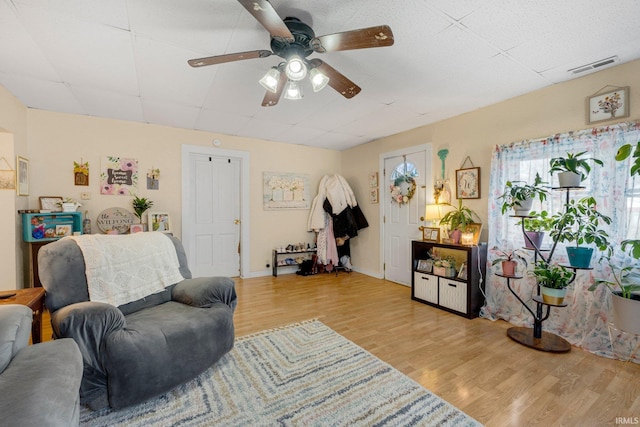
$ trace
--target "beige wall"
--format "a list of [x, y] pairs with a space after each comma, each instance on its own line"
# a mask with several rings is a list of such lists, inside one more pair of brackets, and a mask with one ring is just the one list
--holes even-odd
[[[380, 205], [368, 203], [368, 174], [378, 169], [381, 154], [424, 143], [432, 143], [434, 171], [440, 171], [440, 161], [435, 153], [442, 148], [450, 149], [446, 167], [448, 178], [454, 181], [454, 173], [468, 154], [475, 165], [482, 168], [482, 199], [465, 201], [486, 222], [490, 157], [494, 145], [590, 127], [585, 122], [585, 98], [607, 85], [631, 86], [631, 119], [640, 119], [640, 60], [541, 90], [450, 119], [341, 152], [158, 126], [27, 109], [9, 93], [0, 86], [0, 127], [13, 135], [15, 153], [29, 158], [31, 167], [31, 195], [27, 197], [8, 197], [16, 202], [12, 213], [0, 211], [1, 220], [21, 226], [14, 210], [37, 207], [39, 195], [56, 195], [80, 198], [80, 191], [91, 191], [92, 199], [84, 203], [94, 224], [97, 214], [104, 209], [115, 206], [130, 208], [130, 196], [100, 196], [98, 184], [100, 159], [104, 155], [129, 156], [138, 158], [141, 172], [153, 167], [161, 168], [160, 191], [150, 191], [142, 184], [138, 195], [155, 200], [155, 208], [170, 211], [177, 226], [175, 234], [180, 235], [181, 185], [180, 150], [182, 144], [212, 147], [212, 139], [221, 139], [223, 149], [247, 151], [251, 157], [250, 184], [251, 261], [249, 275], [265, 274], [272, 247], [313, 239], [312, 234], [306, 231], [307, 211], [263, 211], [262, 206], [262, 171], [310, 173], [314, 195], [319, 180], [324, 174], [341, 173], [351, 185], [370, 225], [352, 241], [352, 258], [357, 270], [380, 276]], [[73, 186], [72, 164], [80, 160], [89, 161], [91, 168], [89, 188]], [[22, 237], [17, 233], [15, 242], [18, 284], [22, 278]], [[2, 268], [11, 263], [3, 256]], [[0, 248], [0, 257], [7, 252], [8, 248]], [[386, 191], [386, 183], [381, 182], [381, 191]], [[431, 199], [430, 189], [426, 198]]]
[[[476, 211], [485, 223], [487, 218], [489, 171], [492, 150], [496, 145], [592, 127], [586, 123], [585, 108], [586, 97], [597, 92], [605, 86], [630, 86], [630, 117], [621, 120], [640, 119], [640, 60], [638, 60], [567, 82], [559, 84], [424, 127], [392, 136], [342, 152], [343, 175], [356, 189], [366, 189], [368, 173], [378, 169], [379, 158], [382, 153], [424, 143], [431, 143], [433, 148], [432, 163], [435, 171], [440, 172], [440, 159], [436, 156], [439, 149], [446, 148], [450, 151], [446, 161], [446, 173], [454, 188], [455, 180], [455, 170], [460, 168], [468, 154], [475, 165], [481, 167], [481, 200], [465, 200], [464, 204]], [[352, 248], [353, 263], [360, 269], [377, 275], [381, 274], [380, 261], [380, 233], [371, 232], [354, 241]], [[378, 230], [381, 222], [378, 206], [365, 202], [361, 205], [373, 230]], [[428, 189], [427, 200], [432, 200], [432, 189]], [[381, 191], [386, 191], [386, 184], [381, 182]], [[453, 203], [457, 203], [453, 190]], [[486, 240], [486, 230], [483, 234]]]
[[[18, 197], [14, 190], [0, 190], [0, 197], [0, 255], [0, 290], [16, 289], [23, 281], [24, 274], [23, 261], [23, 250], [25, 246], [21, 240], [19, 216], [17, 210], [26, 208], [28, 204], [28, 198], [24, 196]], [[5, 157], [12, 169], [16, 168], [15, 161], [17, 155], [27, 157], [26, 118], [27, 108], [22, 104], [0, 85], [0, 157]], [[0, 162], [0, 169], [7, 169], [5, 162]]]
[[[91, 191], [91, 200], [79, 200], [83, 204], [82, 211], [88, 210], [92, 223], [93, 232], [97, 232], [96, 217], [103, 210], [112, 207], [123, 207], [132, 212], [130, 196], [101, 195], [99, 185], [100, 162], [103, 155], [138, 158], [141, 178], [137, 194], [155, 201], [153, 209], [171, 212], [175, 235], [181, 236], [181, 173], [181, 145], [201, 145], [211, 149], [214, 138], [221, 141], [221, 149], [249, 152], [250, 158], [250, 267], [245, 276], [257, 275], [268, 271], [265, 265], [270, 259], [272, 248], [289, 243], [312, 242], [314, 235], [306, 231], [308, 210], [266, 211], [262, 209], [262, 173], [266, 171], [308, 173], [311, 177], [311, 194], [315, 195], [321, 175], [340, 172], [340, 153], [336, 151], [244, 138], [152, 125], [28, 109], [28, 129], [32, 178], [31, 207], [37, 207], [39, 195], [80, 198], [82, 192]], [[72, 173], [73, 162], [82, 160], [90, 163], [90, 187], [75, 186]], [[160, 190], [147, 190], [144, 175], [152, 167], [161, 169]]]

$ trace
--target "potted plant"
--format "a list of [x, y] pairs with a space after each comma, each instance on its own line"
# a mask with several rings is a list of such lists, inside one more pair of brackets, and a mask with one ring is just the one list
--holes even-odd
[[585, 180], [591, 171], [590, 161], [601, 166], [604, 164], [601, 160], [594, 158], [580, 158], [588, 152], [584, 151], [576, 154], [568, 152], [566, 157], [562, 157], [552, 158], [550, 161], [550, 173], [558, 172], [559, 186], [562, 187], [578, 187], [581, 182]]
[[77, 208], [82, 206], [82, 204], [78, 203], [75, 199], [67, 197], [66, 197], [60, 202], [58, 202], [58, 204], [62, 209], [63, 212], [74, 212], [78, 209]]
[[518, 250], [509, 250], [503, 251], [494, 246], [494, 252], [498, 257], [492, 261], [492, 265], [494, 266], [500, 263], [502, 268], [502, 274], [505, 276], [515, 276], [517, 271], [517, 266], [519, 263], [523, 264], [525, 268], [529, 265], [526, 258], [520, 254]]
[[528, 214], [531, 209], [532, 203], [537, 198], [542, 202], [547, 199], [548, 191], [543, 185], [549, 183], [543, 182], [538, 172], [536, 174], [535, 179], [533, 184], [528, 184], [524, 181], [507, 181], [504, 193], [498, 198], [504, 200], [501, 208], [504, 215], [508, 210], [513, 208], [516, 216], [523, 216]]
[[566, 248], [571, 266], [581, 268], [588, 268], [593, 254], [593, 248], [580, 245], [593, 244], [601, 251], [606, 252], [610, 255], [612, 250], [608, 238], [608, 233], [599, 227], [601, 223], [610, 224], [612, 219], [596, 210], [596, 199], [592, 197], [585, 197], [578, 201], [572, 200], [565, 204], [564, 212], [557, 213], [552, 218], [552, 228], [550, 235], [556, 242], [574, 242], [575, 246], [567, 246]]
[[552, 218], [546, 210], [539, 212], [533, 211], [529, 213], [529, 216], [516, 223], [516, 225], [520, 225], [524, 224], [523, 231], [524, 229], [524, 237], [525, 247], [529, 249], [541, 248], [545, 233], [546, 232], [552, 230]]
[[456, 265], [455, 259], [452, 257], [444, 257], [446, 258], [436, 259], [433, 264], [433, 273], [440, 276], [447, 277], [454, 277], [456, 273], [455, 265]]
[[453, 209], [446, 213], [439, 222], [439, 225], [448, 226], [451, 231], [451, 236], [455, 244], [459, 243], [462, 232], [466, 230], [467, 225], [473, 223], [473, 217], [477, 218], [479, 222], [480, 219], [476, 212], [467, 207], [462, 205], [462, 199], [458, 199], [458, 207], [456, 208], [449, 204]]
[[567, 289], [574, 277], [574, 272], [558, 264], [552, 264], [542, 260], [538, 260], [535, 265], [531, 274], [535, 277], [545, 303], [558, 305], [562, 304], [563, 300], [566, 295]]
[[142, 216], [144, 212], [153, 206], [154, 202], [145, 198], [141, 198], [134, 194], [134, 198], [132, 201], [132, 205], [135, 215], [139, 218], [139, 222], [142, 223]]
[[611, 291], [612, 297], [612, 306], [613, 322], [617, 329], [634, 334], [640, 334], [640, 290], [640, 268], [636, 265], [632, 264], [623, 266], [614, 264], [610, 257], [606, 257], [611, 271], [611, 280], [605, 279], [596, 279], [595, 283], [590, 286], [589, 290], [594, 291], [601, 285], [605, 286]]

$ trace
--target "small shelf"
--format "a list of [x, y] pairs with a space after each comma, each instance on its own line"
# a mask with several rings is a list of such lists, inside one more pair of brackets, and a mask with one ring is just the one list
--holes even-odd
[[285, 255], [294, 255], [299, 254], [316, 253], [318, 248], [310, 248], [305, 250], [280, 251], [273, 249], [272, 254], [272, 276], [277, 277], [278, 272], [278, 268], [282, 267], [286, 267], [299, 266], [299, 263], [294, 264], [286, 264], [278, 265], [278, 256]]
[[498, 273], [493, 273], [497, 276], [505, 278], [514, 279], [522, 279], [523, 277], [524, 276], [512, 275], [506, 275]]

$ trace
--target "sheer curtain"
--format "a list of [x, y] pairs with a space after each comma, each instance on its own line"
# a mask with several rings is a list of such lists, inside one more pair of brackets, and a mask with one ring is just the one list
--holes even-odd
[[[638, 215], [640, 196], [640, 186], [629, 175], [629, 161], [615, 162], [615, 155], [619, 147], [627, 143], [635, 145], [640, 139], [640, 120], [610, 126], [560, 134], [545, 138], [521, 141], [496, 147], [492, 155], [488, 215], [489, 254], [486, 283], [486, 301], [480, 316], [493, 320], [502, 319], [519, 326], [533, 326], [532, 316], [507, 288], [506, 279], [495, 276], [496, 267], [491, 267], [491, 261], [496, 258], [495, 248], [521, 248], [524, 244], [521, 227], [516, 224], [518, 219], [502, 214], [500, 197], [507, 181], [521, 180], [532, 183], [537, 172], [551, 186], [558, 186], [557, 175], [549, 175], [549, 160], [554, 157], [565, 156], [567, 152], [578, 153], [584, 151], [604, 162], [604, 167], [594, 166], [589, 178], [582, 184], [587, 188], [571, 192], [571, 198], [578, 199], [588, 196], [596, 197], [598, 210], [612, 218], [612, 225], [606, 228], [612, 244], [616, 249], [625, 238], [637, 238]], [[572, 344], [603, 356], [614, 357], [608, 326], [610, 319], [610, 294], [603, 287], [594, 292], [587, 290], [596, 278], [608, 277], [610, 273], [605, 263], [598, 263], [600, 255], [596, 250], [592, 262], [593, 270], [580, 270], [565, 299], [568, 304], [566, 308], [552, 308], [550, 317], [543, 324], [543, 329], [564, 337]], [[535, 279], [522, 271], [523, 279], [511, 281], [511, 286], [535, 313], [535, 304], [530, 298], [538, 292]], [[547, 210], [551, 214], [562, 210], [565, 199], [564, 191], [552, 190], [550, 196], [542, 205], [538, 200], [534, 204], [534, 211]], [[615, 335], [614, 344], [615, 353], [625, 353], [618, 346], [625, 347], [629, 355], [638, 343], [638, 337], [623, 333]], [[568, 263], [564, 246], [559, 243], [552, 258], [554, 262]], [[530, 270], [533, 262], [533, 251], [528, 254]], [[550, 238], [546, 236], [544, 246], [550, 246]], [[624, 257], [618, 252], [618, 258]]]

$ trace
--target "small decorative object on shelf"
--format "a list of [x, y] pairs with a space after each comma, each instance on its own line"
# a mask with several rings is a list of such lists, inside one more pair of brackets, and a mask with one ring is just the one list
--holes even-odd
[[67, 197], [65, 197], [59, 202], [58, 203], [60, 207], [61, 207], [63, 212], [73, 212], [77, 211], [77, 208], [82, 206], [82, 204], [78, 203], [75, 199]]
[[[443, 216], [438, 225], [446, 226], [451, 230], [449, 237], [452, 239], [452, 243], [456, 244], [460, 243], [460, 240], [462, 233], [467, 231], [467, 227], [472, 224], [476, 224], [473, 219], [475, 218], [480, 219], [476, 212], [465, 206], [463, 206], [461, 198], [459, 199], [457, 208], [450, 205], [450, 210]], [[477, 232], [478, 240], [480, 231]], [[474, 234], [474, 241], [475, 239], [475, 232]]]
[[132, 202], [132, 206], [135, 214], [138, 218], [140, 223], [142, 223], [143, 214], [154, 205], [154, 202], [148, 199], [139, 197], [135, 194]]

